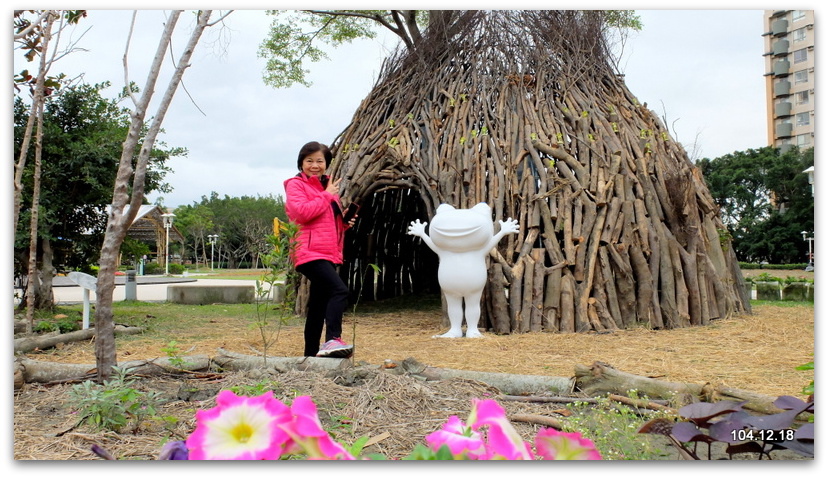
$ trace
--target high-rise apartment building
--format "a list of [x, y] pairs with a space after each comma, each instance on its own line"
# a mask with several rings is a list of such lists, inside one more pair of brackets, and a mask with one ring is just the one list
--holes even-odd
[[764, 29], [766, 92], [768, 117], [767, 121], [768, 139], [769, 145], [781, 148], [783, 152], [794, 146], [804, 149], [814, 147], [815, 95], [815, 65], [814, 10], [766, 10], [764, 17]]

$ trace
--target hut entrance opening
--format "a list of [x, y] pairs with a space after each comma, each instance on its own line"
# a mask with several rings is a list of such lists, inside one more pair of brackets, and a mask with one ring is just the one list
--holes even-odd
[[387, 299], [412, 294], [431, 294], [440, 292], [437, 276], [438, 258], [420, 239], [407, 234], [409, 223], [416, 219], [427, 221], [429, 216], [424, 202], [416, 190], [406, 187], [390, 187], [370, 194], [360, 200], [359, 217], [354, 227], [345, 234], [344, 262], [339, 272], [352, 292], [352, 301], [359, 302]]

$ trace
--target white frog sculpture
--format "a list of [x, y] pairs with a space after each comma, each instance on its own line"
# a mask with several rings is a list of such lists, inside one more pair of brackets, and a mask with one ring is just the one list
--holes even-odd
[[438, 280], [446, 299], [450, 328], [445, 334], [433, 336], [437, 338], [458, 338], [464, 336], [461, 327], [464, 315], [463, 306], [465, 302], [466, 337], [471, 338], [483, 337], [477, 327], [480, 316], [480, 300], [487, 281], [486, 256], [506, 234], [516, 233], [520, 230], [517, 221], [510, 218], [506, 221], [500, 221], [500, 231], [495, 235], [492, 217], [492, 210], [488, 204], [482, 202], [469, 209], [457, 209], [448, 204], [441, 204], [437, 209], [429, 227], [430, 236], [424, 232], [428, 222], [422, 223], [418, 220], [412, 221], [408, 229], [408, 234], [421, 237], [425, 244], [439, 256]]

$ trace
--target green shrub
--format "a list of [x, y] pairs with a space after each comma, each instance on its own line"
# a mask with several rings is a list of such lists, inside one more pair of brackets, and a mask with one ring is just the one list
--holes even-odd
[[56, 331], [60, 333], [67, 333], [81, 329], [76, 320], [67, 317], [57, 320], [56, 322], [51, 320], [42, 320], [37, 323], [33, 330], [35, 333], [46, 333]]
[[740, 269], [745, 270], [767, 269], [772, 270], [804, 270], [807, 265], [806, 263], [790, 264], [759, 264], [753, 263], [739, 262]]
[[778, 277], [774, 276], [771, 276], [768, 272], [764, 272], [753, 278], [755, 282], [777, 282], [781, 283], [782, 279]]
[[69, 393], [71, 399], [75, 402], [81, 421], [95, 429], [107, 430], [118, 432], [130, 423], [133, 432], [137, 432], [143, 419], [156, 415], [156, 407], [160, 396], [160, 392], [142, 392], [131, 387], [132, 380], [126, 378], [126, 372], [114, 366], [115, 377], [101, 385], [88, 381], [73, 386]]
[[[567, 417], [562, 430], [568, 432], [580, 431], [586, 438], [591, 439], [605, 460], [660, 460], [669, 459], [670, 451], [663, 448], [659, 441], [650, 436], [640, 434], [638, 430], [645, 420], [637, 412], [626, 406], [603, 397], [594, 404], [576, 402], [565, 406], [573, 413]], [[628, 397], [635, 399], [644, 398], [635, 390], [629, 390]], [[654, 412], [649, 416], [661, 418], [670, 415], [665, 412]]]
[[68, 318], [63, 318], [59, 320], [56, 324], [58, 330], [62, 333], [66, 333], [78, 330], [81, 330], [77, 320], [72, 319], [67, 317]]
[[183, 265], [182, 264], [174, 263], [170, 263], [168, 268], [170, 274], [181, 274], [183, 273], [185, 269]]
[[49, 321], [39, 321], [34, 327], [33, 331], [37, 333], [46, 333], [51, 332], [57, 330], [56, 325]]
[[797, 264], [769, 264], [764, 266], [763, 268], [774, 270], [804, 270], [808, 264], [805, 263], [801, 263]]

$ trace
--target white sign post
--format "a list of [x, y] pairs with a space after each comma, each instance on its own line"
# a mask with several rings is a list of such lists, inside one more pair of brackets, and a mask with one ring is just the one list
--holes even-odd
[[68, 273], [68, 278], [83, 288], [83, 329], [89, 329], [89, 324], [90, 306], [89, 291], [96, 291], [97, 285], [97, 278], [88, 274], [83, 273], [81, 272], [73, 271]]

